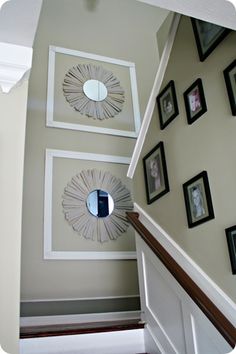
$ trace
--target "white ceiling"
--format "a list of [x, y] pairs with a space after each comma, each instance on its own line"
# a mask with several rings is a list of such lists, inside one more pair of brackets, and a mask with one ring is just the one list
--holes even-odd
[[220, 25], [226, 27], [236, 30], [236, 0], [136, 0], [141, 2], [163, 8], [182, 14], [200, 19]]
[[[42, 3], [43, 0], [8, 0], [2, 7], [0, 13], [0, 42], [12, 43], [15, 44], [28, 47], [32, 47], [36, 31]], [[236, 30], [236, 9], [233, 4], [233, 1], [235, 5], [236, 0], [136, 0], [148, 4], [147, 6], [153, 5], [159, 7], [186, 15], [202, 19]], [[83, 0], [75, 0], [79, 2]]]

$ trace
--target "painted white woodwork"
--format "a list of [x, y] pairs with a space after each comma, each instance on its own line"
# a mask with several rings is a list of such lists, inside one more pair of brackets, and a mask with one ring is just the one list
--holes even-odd
[[106, 155], [100, 154], [87, 153], [71, 151], [57, 150], [46, 149], [45, 174], [45, 183], [44, 206], [44, 259], [65, 260], [102, 260], [107, 259], [111, 260], [122, 259], [136, 259], [136, 252], [124, 251], [99, 252], [75, 251], [53, 251], [52, 246], [52, 198], [53, 176], [53, 158], [64, 158], [93, 161], [108, 162], [122, 164], [130, 164], [130, 158], [121, 156]]
[[54, 337], [31, 339], [24, 339], [20, 340], [20, 354], [70, 354], [74, 353], [79, 354], [89, 354], [93, 353], [100, 354], [122, 354], [141, 353], [145, 352], [144, 343], [144, 332], [142, 328], [137, 330], [133, 330], [113, 332], [99, 333]]
[[170, 0], [138, 0], [138, 1], [155, 6], [179, 13], [185, 15], [203, 20], [236, 30], [236, 0], [192, 0], [191, 1], [181, 0], [176, 1]]
[[229, 353], [232, 349], [226, 341], [178, 283], [138, 234], [136, 234], [136, 239], [138, 263], [138, 268], [141, 300], [142, 318], [147, 324], [146, 330], [156, 344], [156, 351], [153, 353], [184, 354], [215, 354]]
[[20, 84], [23, 80], [28, 78], [29, 72], [31, 68], [32, 62], [32, 48], [20, 46], [12, 44], [4, 43], [0, 42], [0, 84], [1, 88], [4, 93], [8, 93], [13, 87]]
[[[131, 62], [84, 52], [60, 47], [53, 46], [49, 46], [48, 74], [47, 104], [46, 123], [47, 127], [51, 127], [83, 131], [89, 132], [96, 133], [135, 138], [137, 137], [139, 132], [141, 123], [138, 98], [138, 94], [136, 76], [135, 64]], [[109, 63], [125, 67], [129, 69], [129, 73], [132, 97], [133, 113], [133, 117], [135, 129], [134, 131], [121, 130], [109, 128], [104, 128], [93, 126], [88, 125], [71, 123], [67, 122], [61, 122], [54, 120], [54, 90], [55, 68], [56, 53], [80, 57], [87, 59], [91, 59], [100, 62]]]
[[[148, 333], [146, 341], [146, 345], [155, 343], [156, 349], [151, 352], [156, 353], [197, 354], [230, 353], [232, 349], [222, 336], [188, 295], [137, 233], [136, 234], [136, 240], [139, 282], [141, 301], [141, 310], [142, 318], [147, 324], [145, 329]], [[135, 209], [139, 214], [139, 219], [165, 249], [180, 265], [209, 297], [231, 322], [235, 325], [236, 313], [236, 305], [223, 293], [185, 253], [158, 224], [157, 224], [135, 203]]]
[[158, 241], [174, 259], [185, 271], [202, 290], [205, 294], [206, 293], [211, 300], [218, 308], [229, 320], [236, 327], [236, 305], [213, 281], [186, 253], [155, 221], [137, 204], [135, 202], [134, 208], [139, 214], [139, 219]]
[[168, 36], [162, 55], [153, 86], [149, 99], [145, 112], [140, 131], [138, 138], [136, 142], [131, 161], [127, 174], [128, 178], [133, 178], [134, 173], [141, 153], [142, 149], [152, 116], [156, 102], [156, 98], [160, 90], [171, 52], [175, 37], [178, 27], [180, 19], [180, 15], [175, 14], [173, 18], [172, 22]]

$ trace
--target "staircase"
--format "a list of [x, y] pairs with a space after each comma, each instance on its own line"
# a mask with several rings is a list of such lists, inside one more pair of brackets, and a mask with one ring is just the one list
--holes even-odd
[[20, 328], [20, 354], [89, 354], [93, 353], [100, 354], [145, 354], [144, 339], [144, 323], [137, 319], [133, 320], [110, 321], [87, 323], [67, 324], [40, 326], [25, 326]]

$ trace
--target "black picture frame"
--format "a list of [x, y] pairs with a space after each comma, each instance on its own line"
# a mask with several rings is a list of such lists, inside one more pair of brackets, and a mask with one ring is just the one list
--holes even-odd
[[163, 130], [179, 113], [176, 94], [175, 85], [173, 80], [171, 80], [159, 94], [156, 99], [158, 108], [160, 124], [160, 129]]
[[186, 209], [187, 219], [189, 228], [192, 228], [209, 220], [214, 219], [214, 213], [211, 195], [209, 183], [208, 178], [207, 171], [203, 171], [183, 184], [183, 190]]
[[197, 48], [200, 61], [204, 61], [213, 51], [219, 44], [231, 31], [231, 30], [218, 25], [214, 24], [201, 20], [193, 18], [191, 18], [192, 25]]
[[234, 116], [236, 116], [236, 59], [223, 71], [226, 87], [229, 99], [231, 109], [233, 117]]
[[161, 141], [147, 154], [143, 157], [143, 163], [145, 183], [147, 203], [150, 204], [161, 197], [169, 191], [169, 185], [167, 169], [163, 142]]
[[236, 274], [236, 225], [233, 226], [226, 229], [225, 230], [227, 241], [229, 253], [231, 265], [233, 275], [234, 274]]
[[184, 99], [187, 118], [188, 124], [192, 124], [194, 122], [207, 111], [207, 106], [202, 82], [201, 78], [197, 78], [191, 85], [184, 93]]

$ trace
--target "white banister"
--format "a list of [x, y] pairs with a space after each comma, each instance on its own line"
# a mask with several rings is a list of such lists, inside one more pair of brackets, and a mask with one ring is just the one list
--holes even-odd
[[174, 41], [178, 26], [180, 18], [180, 14], [175, 14], [173, 18], [172, 22], [168, 36], [162, 55], [155, 79], [151, 93], [146, 109], [140, 131], [134, 150], [129, 168], [127, 174], [128, 178], [133, 178], [134, 173], [140, 156], [145, 139], [146, 134], [151, 120], [156, 101], [156, 97], [159, 92], [163, 79], [165, 72], [169, 59]]

